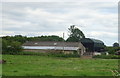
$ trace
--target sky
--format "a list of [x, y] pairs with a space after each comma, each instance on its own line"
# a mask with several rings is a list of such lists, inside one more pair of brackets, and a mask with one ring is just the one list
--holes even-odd
[[57, 35], [61, 37], [62, 37], [63, 33], [65, 33], [65, 39], [69, 38], [68, 37], [68, 28], [72, 25], [76, 25], [79, 29], [83, 31], [83, 32], [87, 38], [92, 38], [102, 40], [105, 44], [106, 45], [111, 46], [114, 42], [118, 42], [118, 0], [93, 0], [89, 1], [85, 0], [77, 1], [79, 0], [50, 0], [52, 1], [44, 0], [29, 0], [29, 2], [26, 0], [22, 1], [24, 0], [1, 0], [2, 6], [0, 6], [0, 17], [3, 19], [0, 19], [0, 24], [2, 27], [3, 28], [0, 27], [2, 31], [0, 36], [13, 35], [33, 36], [50, 35]]

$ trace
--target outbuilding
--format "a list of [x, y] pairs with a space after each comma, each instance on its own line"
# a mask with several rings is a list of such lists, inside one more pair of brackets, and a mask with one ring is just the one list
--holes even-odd
[[29, 51], [34, 52], [61, 52], [68, 53], [72, 53], [76, 51], [78, 54], [83, 55], [85, 52], [85, 47], [80, 43], [82, 42], [62, 42], [48, 41], [26, 41], [28, 42], [24, 43], [22, 47], [24, 48], [24, 51], [28, 51], [31, 52]]
[[89, 38], [83, 38], [85, 39], [81, 39], [81, 42], [86, 49], [86, 53], [90, 54], [90, 53], [94, 54], [92, 53], [98, 52], [99, 53], [104, 52], [104, 48], [105, 46], [103, 42], [101, 40]]

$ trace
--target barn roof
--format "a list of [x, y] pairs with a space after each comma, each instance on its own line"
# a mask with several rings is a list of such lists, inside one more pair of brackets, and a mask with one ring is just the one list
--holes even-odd
[[83, 42], [86, 43], [99, 43], [103, 44], [103, 42], [101, 40], [89, 38], [85, 38], [81, 40], [82, 44]]
[[89, 47], [93, 45], [95, 47], [93, 48], [98, 47], [104, 47], [105, 46], [103, 42], [101, 40], [89, 38], [85, 38], [81, 40], [81, 42], [84, 46], [88, 46], [89, 43]]
[[47, 50], [45, 49], [54, 50], [64, 50], [62, 49], [67, 50], [78, 50], [80, 48], [78, 47], [64, 47], [52, 46], [21, 46], [25, 49], [38, 49]]
[[89, 38], [91, 40], [95, 43], [103, 43], [101, 40]]
[[82, 43], [78, 42], [62, 42], [48, 41], [28, 41], [22, 45], [25, 46], [55, 46], [64, 47], [62, 46], [67, 47], [76, 47], [80, 46], [78, 45]]
[[67, 50], [78, 50], [80, 46], [83, 47], [83, 45], [79, 42], [62, 42], [48, 41], [27, 41], [27, 42], [23, 44], [23, 48], [26, 49], [52, 49], [56, 50], [54, 49], [59, 50], [64, 50], [62, 49]]

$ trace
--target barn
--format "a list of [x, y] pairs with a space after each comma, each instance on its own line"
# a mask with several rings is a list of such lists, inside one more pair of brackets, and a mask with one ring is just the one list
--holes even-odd
[[104, 52], [104, 48], [105, 46], [103, 42], [101, 40], [89, 38], [84, 38], [86, 39], [81, 39], [81, 42], [86, 49], [86, 53], [90, 54], [96, 52], [100, 53], [103, 52]]
[[83, 55], [85, 52], [85, 47], [80, 43], [82, 42], [62, 42], [48, 41], [26, 41], [28, 42], [24, 43], [22, 47], [24, 48], [24, 51], [35, 52], [61, 52], [68, 53], [72, 53], [76, 51], [78, 54]]

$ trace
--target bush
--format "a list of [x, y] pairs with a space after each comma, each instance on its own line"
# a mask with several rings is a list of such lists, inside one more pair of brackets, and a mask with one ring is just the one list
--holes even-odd
[[118, 50], [120, 50], [120, 47], [105, 47], [105, 50], [110, 54], [116, 54], [114, 53]]
[[66, 57], [64, 58], [73, 57], [81, 57], [77, 54], [65, 54], [62, 52], [49, 52], [45, 53], [37, 52], [20, 52], [19, 55], [33, 55], [42, 56], [55, 57]]
[[16, 54], [20, 52], [21, 51], [22, 51], [21, 43], [16, 41], [14, 41], [2, 40], [2, 54]]
[[120, 56], [116, 55], [95, 55], [97, 56], [93, 56], [93, 58], [97, 58], [108, 59], [120, 59]]

